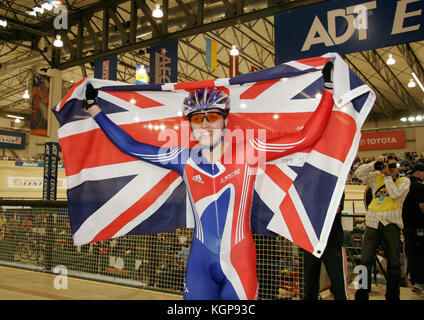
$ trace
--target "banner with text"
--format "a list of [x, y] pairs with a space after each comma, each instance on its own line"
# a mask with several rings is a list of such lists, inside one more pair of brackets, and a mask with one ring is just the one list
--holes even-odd
[[371, 150], [388, 149], [398, 149], [405, 148], [405, 131], [386, 131], [384, 132], [370, 132], [362, 133], [360, 142], [359, 151]]
[[328, 52], [336, 52], [343, 54], [390, 46], [398, 44], [424, 40], [424, 0], [376, 0], [372, 1], [356, 0], [333, 0], [318, 5], [306, 7], [289, 12], [280, 14], [275, 16], [275, 39], [276, 65], [287, 61], [319, 56]]
[[43, 200], [56, 200], [57, 190], [57, 175], [59, 156], [60, 147], [59, 143], [53, 142], [46, 142], [45, 145], [44, 162], [43, 185]]
[[178, 66], [178, 40], [172, 40], [156, 45], [150, 47], [150, 83], [154, 84], [169, 83], [173, 83], [177, 82]]
[[0, 147], [2, 148], [17, 149], [25, 149], [25, 137], [26, 139], [25, 133], [19, 132], [15, 132], [3, 130], [0, 130]]

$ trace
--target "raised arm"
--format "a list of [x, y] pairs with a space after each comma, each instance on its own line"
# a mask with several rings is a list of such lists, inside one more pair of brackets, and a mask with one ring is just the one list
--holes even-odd
[[315, 145], [322, 135], [326, 127], [334, 104], [333, 99], [333, 95], [329, 90], [325, 89], [320, 102], [317, 108], [303, 128], [298, 132], [273, 139], [265, 142], [258, 139], [250, 139], [249, 141], [253, 148], [254, 148], [260, 152], [265, 152], [265, 157], [258, 157], [270, 161], [305, 149]]
[[94, 119], [101, 129], [112, 143], [123, 152], [135, 158], [167, 169], [174, 170], [182, 174], [185, 161], [184, 162], [184, 157], [188, 150], [182, 147], [170, 148], [163, 148], [141, 142], [134, 139], [130, 135], [117, 125], [111, 121], [95, 102], [91, 103], [93, 96], [97, 96], [91, 84], [87, 84], [86, 103], [85, 109]]
[[334, 64], [330, 61], [327, 62], [322, 71], [324, 82], [324, 92], [317, 108], [302, 129], [298, 132], [292, 134], [279, 137], [266, 142], [258, 139], [250, 139], [249, 141], [253, 148], [260, 152], [265, 152], [264, 156], [259, 156], [259, 159], [265, 159], [267, 162], [305, 149], [315, 145], [322, 135], [327, 125], [334, 103], [332, 90], [333, 86], [331, 72]]

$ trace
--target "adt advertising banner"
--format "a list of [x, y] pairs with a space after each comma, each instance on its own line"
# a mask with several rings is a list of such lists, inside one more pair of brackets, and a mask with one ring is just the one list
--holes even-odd
[[116, 80], [117, 78], [117, 56], [115, 55], [103, 59], [99, 59], [94, 62], [94, 77], [98, 79], [109, 80]]
[[0, 148], [19, 149], [25, 149], [25, 133], [0, 130]]
[[171, 83], [177, 82], [178, 66], [178, 40], [171, 40], [166, 42], [156, 45], [150, 47], [150, 80], [152, 84]]
[[372, 132], [362, 133], [360, 142], [359, 151], [369, 150], [392, 149], [396, 149], [405, 148], [405, 132], [401, 130], [397, 131], [390, 131]]
[[294, 11], [281, 14], [275, 16], [276, 65], [287, 61], [319, 56], [328, 52], [336, 52], [343, 54], [390, 46], [398, 44], [424, 40], [424, 0], [376, 0], [372, 1], [356, 0], [336, 0], [317, 5], [298, 9]]

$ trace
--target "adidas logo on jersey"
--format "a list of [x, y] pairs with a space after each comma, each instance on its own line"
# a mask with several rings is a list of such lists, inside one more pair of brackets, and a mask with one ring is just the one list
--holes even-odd
[[200, 174], [193, 176], [192, 179], [193, 180], [200, 183], [204, 184], [204, 181], [202, 179]]

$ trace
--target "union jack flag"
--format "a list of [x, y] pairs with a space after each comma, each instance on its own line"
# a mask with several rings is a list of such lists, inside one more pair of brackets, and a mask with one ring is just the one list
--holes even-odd
[[[111, 120], [122, 128], [135, 139], [151, 145], [172, 147], [181, 146], [191, 148], [196, 142], [190, 141], [189, 123], [181, 117], [182, 103], [189, 90], [202, 87], [221, 87], [229, 94], [231, 103], [229, 130], [265, 129], [267, 139], [300, 131], [318, 105], [323, 86], [321, 70], [329, 59], [333, 60], [334, 104], [328, 124], [318, 142], [312, 147], [270, 162], [259, 170], [254, 189], [251, 222], [253, 232], [264, 234], [279, 234], [319, 257], [324, 250], [349, 172], [359, 146], [361, 128], [375, 100], [375, 93], [359, 79], [338, 54], [330, 53], [320, 57], [288, 62], [268, 69], [225, 79], [170, 84], [134, 85], [98, 79], [83, 79], [73, 87], [53, 110], [60, 124], [58, 133], [66, 169], [70, 223], [75, 246], [127, 235], [170, 231], [180, 228], [194, 227], [193, 217], [182, 178], [175, 172], [137, 160], [117, 149], [107, 138], [95, 122], [82, 108], [87, 82], [99, 89], [98, 104]], [[258, 139], [253, 139], [255, 149], [265, 148]]]

